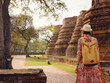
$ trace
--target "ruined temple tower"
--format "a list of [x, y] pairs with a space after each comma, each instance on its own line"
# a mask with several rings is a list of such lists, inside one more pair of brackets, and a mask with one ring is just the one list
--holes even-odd
[[69, 45], [66, 50], [66, 52], [65, 52], [67, 57], [71, 58], [76, 57], [77, 53], [77, 44], [78, 40], [81, 36], [81, 31], [80, 30], [83, 26], [83, 19], [86, 12], [84, 9], [82, 12], [81, 10], [79, 17], [78, 15], [77, 20], [75, 28], [72, 34], [71, 41], [70, 39]]
[[55, 45], [56, 42], [59, 34], [60, 29], [62, 25], [58, 25], [54, 26], [54, 32], [53, 37], [52, 35], [49, 45], [48, 43], [48, 47], [45, 54], [48, 55], [52, 55], [53, 53], [53, 52]]
[[77, 16], [73, 16], [75, 17], [71, 17], [65, 18], [63, 20], [63, 25], [61, 29], [59, 34], [58, 39], [55, 46], [53, 55], [58, 56], [65, 56], [65, 51], [68, 45], [69, 40], [70, 41], [72, 34], [72, 33], [74, 29], [76, 24]]
[[110, 60], [110, 0], [92, 0], [92, 7], [87, 12], [84, 19], [84, 24], [88, 23], [92, 26], [93, 32], [93, 36], [97, 38], [98, 40], [100, 51], [100, 56], [101, 60]]

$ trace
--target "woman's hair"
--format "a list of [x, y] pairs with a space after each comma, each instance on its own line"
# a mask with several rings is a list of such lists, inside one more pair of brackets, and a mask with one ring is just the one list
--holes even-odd
[[87, 34], [91, 35], [91, 32], [83, 31], [83, 34]]

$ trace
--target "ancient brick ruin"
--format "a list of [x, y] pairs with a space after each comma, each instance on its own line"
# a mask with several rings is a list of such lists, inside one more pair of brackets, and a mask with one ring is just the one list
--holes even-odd
[[61, 26], [62, 25], [58, 25], [54, 26], [54, 32], [53, 37], [52, 35], [49, 45], [48, 43], [48, 47], [45, 54], [48, 55], [52, 55], [53, 53], [53, 52], [55, 45], [56, 42], [58, 37]]
[[110, 69], [108, 68], [101, 68], [101, 73], [102, 83], [110, 83]]
[[77, 51], [77, 44], [78, 40], [81, 36], [81, 31], [80, 30], [83, 26], [83, 19], [86, 11], [81, 11], [79, 17], [78, 15], [77, 20], [75, 28], [72, 35], [71, 39], [69, 43], [69, 45], [66, 50], [66, 56], [71, 58], [75, 57], [76, 59]]
[[98, 39], [100, 51], [100, 56], [101, 60], [104, 60], [109, 61], [110, 59], [110, 0], [92, 0], [92, 8], [91, 6], [90, 10], [88, 10], [85, 16], [84, 21], [85, 24], [88, 23], [92, 26], [93, 30], [93, 36], [94, 36]]
[[0, 83], [46, 83], [47, 82], [47, 78], [42, 69], [13, 69], [11, 70], [0, 70]]
[[[56, 43], [54, 51], [54, 55], [57, 55], [55, 56], [49, 56], [48, 58], [52, 60], [54, 60], [65, 63], [73, 65], [76, 65], [77, 63], [76, 55], [77, 49], [77, 44], [78, 40], [81, 36], [81, 34], [80, 29], [81, 29], [83, 25], [87, 23], [91, 25], [93, 30], [92, 35], [98, 39], [98, 43], [100, 51], [100, 56], [101, 76], [103, 83], [109, 83], [110, 81], [110, 0], [92, 0], [92, 7], [87, 11], [82, 11], [78, 17], [77, 18], [77, 21], [75, 26], [75, 22], [76, 19], [72, 20], [74, 18], [65, 18], [63, 21], [63, 25], [59, 34], [58, 39]], [[65, 55], [69, 58], [59, 57], [60, 56], [65, 56]], [[72, 27], [69, 25], [73, 24], [74, 26]], [[73, 31], [72, 31], [73, 29], [75, 30]], [[75, 27], [75, 29], [73, 28]], [[72, 33], [72, 37], [71, 35]], [[66, 49], [66, 53], [65, 51]]]
[[72, 33], [75, 27], [76, 23], [76, 21], [77, 17], [75, 15], [74, 17], [64, 18], [63, 23], [63, 25], [61, 29], [59, 34], [58, 39], [56, 42], [56, 44], [54, 50], [54, 54], [52, 55], [59, 56], [65, 56], [65, 51], [68, 45], [69, 40], [70, 41]]
[[103, 83], [109, 83], [110, 81], [110, 0], [92, 0], [92, 7], [87, 12], [84, 19], [84, 24], [88, 23], [92, 26], [93, 32], [93, 36], [97, 38], [98, 40], [99, 48], [100, 52], [100, 56], [101, 62], [100, 61], [101, 67], [101, 71], [102, 71], [101, 75]]

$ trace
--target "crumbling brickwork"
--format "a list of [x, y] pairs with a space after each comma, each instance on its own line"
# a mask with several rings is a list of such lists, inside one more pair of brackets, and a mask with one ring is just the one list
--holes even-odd
[[74, 17], [64, 18], [63, 21], [63, 25], [60, 31], [58, 37], [58, 41], [57, 39], [56, 44], [54, 50], [54, 54], [52, 55], [59, 56], [65, 56], [65, 52], [67, 47], [72, 35], [72, 33], [75, 27], [77, 18], [75, 15]]
[[14, 70], [0, 70], [0, 83], [46, 83], [47, 79], [47, 78], [42, 69], [18, 69], [20, 70], [16, 69], [12, 69]]
[[69, 45], [66, 50], [66, 56], [70, 58], [74, 58], [72, 57], [76, 58], [77, 52], [77, 44], [78, 40], [81, 36], [81, 31], [80, 30], [83, 26], [83, 19], [86, 11], [84, 9], [82, 12], [81, 10], [79, 17], [78, 15], [77, 20], [75, 28], [72, 34], [71, 41], [70, 39]]
[[52, 55], [54, 51], [53, 52], [55, 45], [56, 41], [57, 41], [60, 29], [62, 25], [57, 25], [55, 26], [54, 27], [54, 33], [50, 40], [50, 44], [49, 42], [48, 47], [45, 54], [48, 55]]
[[93, 32], [93, 36], [94, 36], [98, 39], [100, 51], [100, 56], [101, 60], [104, 60], [109, 61], [110, 59], [110, 0], [94, 0], [94, 4], [93, 5], [90, 9], [91, 10], [88, 10], [85, 16], [84, 21], [85, 24], [88, 23], [92, 26]]

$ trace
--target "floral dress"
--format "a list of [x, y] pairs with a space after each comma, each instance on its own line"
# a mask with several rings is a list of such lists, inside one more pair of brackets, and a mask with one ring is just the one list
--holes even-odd
[[[99, 65], [91, 66], [84, 66], [83, 61], [82, 63], [82, 58], [81, 59], [81, 60], [79, 64], [78, 71], [77, 69], [77, 74], [76, 83], [102, 83], [100, 76], [98, 72], [99, 72], [100, 66]], [[77, 55], [82, 57], [82, 46], [82, 42], [80, 38], [78, 41], [78, 48]], [[86, 40], [87, 42], [90, 41], [91, 37], [90, 35], [84, 35], [85, 42]], [[99, 51], [98, 47], [98, 43], [96, 38], [93, 39], [96, 41], [97, 45], [97, 48]]]

